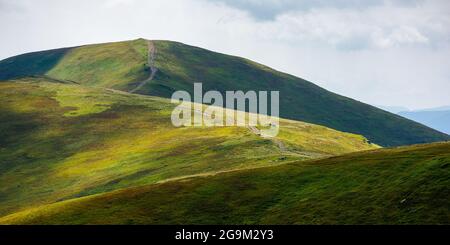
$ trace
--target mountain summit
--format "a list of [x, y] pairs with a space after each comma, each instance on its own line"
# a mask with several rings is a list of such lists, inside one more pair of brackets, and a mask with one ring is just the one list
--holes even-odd
[[194, 82], [203, 82], [203, 90], [216, 90], [223, 93], [230, 90], [270, 90], [280, 90], [280, 117], [293, 119], [325, 126], [341, 131], [363, 135], [373, 142], [383, 146], [394, 146], [450, 140], [450, 136], [420, 124], [377, 108], [328, 91], [308, 81], [270, 68], [243, 58], [222, 54], [172, 41], [150, 41], [141, 39], [131, 41], [91, 45], [29, 53], [13, 57], [0, 61], [0, 81], [31, 76], [43, 76], [47, 78], [97, 87], [110, 88], [130, 92], [169, 98], [175, 90], [185, 90], [192, 93]]

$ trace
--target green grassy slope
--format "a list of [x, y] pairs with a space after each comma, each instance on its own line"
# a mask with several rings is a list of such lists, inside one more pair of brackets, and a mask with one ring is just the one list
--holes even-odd
[[[153, 41], [157, 51], [155, 60], [158, 71], [152, 82], [145, 85], [137, 92], [143, 94], [170, 97], [173, 91], [181, 89], [191, 91], [193, 82], [202, 82], [205, 90], [217, 90], [221, 91], [232, 90], [280, 90], [280, 111], [281, 117], [303, 121], [326, 126], [341, 131], [354, 133], [366, 136], [369, 140], [384, 146], [392, 146], [450, 140], [449, 136], [414, 122], [351, 99], [334, 94], [302, 79], [276, 71], [260, 64], [244, 59], [212, 52], [207, 50], [174, 42], [164, 41]], [[56, 65], [50, 68], [46, 66], [39, 70], [31, 72], [24, 71], [27, 65], [33, 67], [38, 66], [35, 58], [25, 59], [28, 55], [15, 57], [0, 62], [0, 76], [3, 80], [20, 75], [46, 75], [57, 79], [74, 81], [81, 84], [118, 89], [128, 91], [136, 87], [139, 82], [149, 75], [149, 70], [146, 64], [148, 55], [147, 51], [147, 40], [139, 39], [133, 41], [83, 46], [70, 49], [63, 56], [58, 58]]]
[[281, 131], [278, 140], [284, 143], [286, 149], [281, 149], [276, 141], [262, 138], [245, 128], [229, 127], [188, 127], [176, 128], [171, 125], [170, 115], [175, 105], [170, 103], [168, 99], [131, 94], [113, 90], [81, 86], [76, 84], [42, 78], [24, 78], [24, 79], [0, 83], [0, 215], [2, 215], [35, 206], [127, 187], [149, 184], [190, 175], [205, 175], [238, 169], [277, 165], [288, 162], [377, 148], [377, 146], [368, 144], [364, 137], [336, 131], [325, 127], [281, 119]]
[[320, 160], [298, 162], [277, 166], [219, 174], [215, 176], [201, 177], [116, 191], [35, 208], [0, 218], [0, 223], [11, 224], [450, 224], [450, 143], [433, 144], [357, 153]]
[[86, 85], [92, 85], [100, 87], [115, 88], [124, 88], [131, 83], [145, 79], [148, 75], [148, 71], [146, 66], [147, 56], [147, 42], [142, 39], [132, 41], [120, 42], [92, 45], [88, 45], [77, 48], [71, 49], [58, 64], [51, 69], [46, 74], [51, 77], [63, 80], [71, 80]]

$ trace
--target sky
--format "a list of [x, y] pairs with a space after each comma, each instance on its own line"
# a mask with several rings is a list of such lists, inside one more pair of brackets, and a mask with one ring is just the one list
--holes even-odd
[[135, 0], [0, 0], [0, 59], [27, 52], [95, 43], [126, 40], [139, 38], [173, 40], [219, 52], [245, 57], [276, 69], [308, 80], [333, 92], [350, 97], [369, 104], [388, 106], [400, 106], [412, 109], [420, 109], [450, 105], [450, 1], [444, 0], [313, 0]]

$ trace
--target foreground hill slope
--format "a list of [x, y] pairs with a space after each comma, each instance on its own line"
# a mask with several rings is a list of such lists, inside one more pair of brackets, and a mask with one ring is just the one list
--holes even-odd
[[356, 153], [324, 159], [291, 163], [277, 166], [219, 174], [214, 176], [200, 177], [151, 185], [143, 187], [126, 189], [72, 200], [28, 210], [0, 218], [0, 223], [9, 224], [450, 224], [450, 143], [437, 143], [433, 144]]
[[165, 41], [150, 41], [155, 50], [154, 64], [157, 71], [151, 81], [141, 84], [151, 72], [148, 66], [149, 60], [149, 46], [147, 40], [140, 39], [131, 41], [92, 45], [26, 54], [0, 61], [0, 80], [4, 80], [33, 75], [45, 76], [91, 86], [112, 88], [124, 91], [133, 91], [138, 87], [136, 93], [168, 97], [176, 90], [186, 90], [192, 92], [194, 82], [202, 82], [205, 90], [217, 90], [223, 92], [229, 90], [280, 90], [280, 113], [281, 117], [323, 125], [341, 131], [359, 134], [380, 145], [387, 146], [394, 146], [450, 140], [450, 136], [409, 120], [348, 98], [332, 93], [300, 78], [276, 71], [270, 68], [242, 58], [221, 54], [175, 42]]
[[166, 99], [132, 94], [113, 90], [80, 86], [74, 83], [45, 78], [24, 78], [0, 83], [0, 215], [40, 205], [117, 189], [154, 183], [189, 176], [214, 174], [225, 171], [275, 165], [289, 162], [377, 148], [362, 136], [340, 132], [321, 126], [281, 119], [281, 132], [276, 139], [264, 139], [245, 127], [174, 127], [169, 119], [175, 105]]

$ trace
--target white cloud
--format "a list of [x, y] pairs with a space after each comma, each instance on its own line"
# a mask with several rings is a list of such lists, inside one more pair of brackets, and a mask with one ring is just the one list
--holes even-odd
[[407, 44], [422, 43], [426, 43], [430, 40], [426, 37], [415, 28], [406, 26], [401, 26], [401, 27], [394, 29], [390, 34], [386, 35], [381, 34], [376, 32], [373, 33], [374, 43], [376, 46], [383, 47], [391, 47], [397, 45]]
[[134, 0], [107, 0], [106, 2], [105, 0], [104, 6], [108, 8], [120, 7], [124, 5], [129, 5], [134, 3]]
[[317, 9], [305, 12], [288, 12], [280, 15], [273, 21], [268, 22], [256, 23], [263, 31], [261, 36], [265, 38], [271, 38], [293, 42], [301, 42], [305, 41], [314, 42], [321, 42], [325, 45], [331, 45], [337, 48], [351, 49], [372, 48], [386, 48], [399, 45], [420, 44], [425, 44], [429, 42], [438, 43], [442, 41], [442, 37], [448, 38], [450, 34], [449, 28], [442, 28], [445, 26], [450, 26], [450, 20], [444, 16], [440, 19], [435, 16], [436, 12], [423, 13], [421, 7], [410, 7], [406, 9], [401, 7], [377, 6], [378, 7], [368, 8], [363, 10], [357, 9], [341, 9], [331, 8]]

